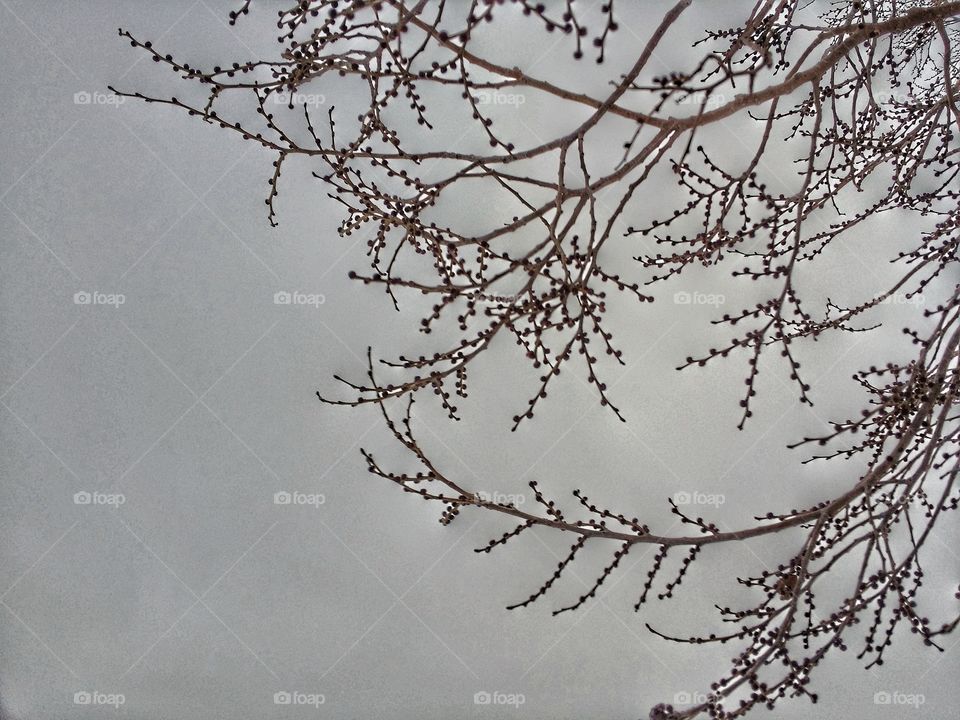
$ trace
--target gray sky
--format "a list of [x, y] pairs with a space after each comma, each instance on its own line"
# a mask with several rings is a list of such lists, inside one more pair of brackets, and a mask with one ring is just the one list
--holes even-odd
[[[322, 407], [312, 393], [338, 394], [334, 372], [360, 379], [367, 346], [386, 358], [418, 348], [416, 297], [395, 316], [388, 298], [347, 281], [346, 271], [365, 267], [364, 236], [338, 237], [339, 210], [303, 163], [290, 165], [281, 184], [279, 229], [268, 227], [263, 201], [272, 156], [170, 108], [115, 101], [105, 86], [181, 93], [175, 78], [115, 35], [120, 25], [196, 64], [210, 66], [274, 51], [271, 2], [233, 30], [223, 20], [233, 4], [211, 0], [162, 2], [0, 0], [0, 63], [5, 67], [0, 172], [0, 349], [0, 706], [3, 719], [102, 718], [109, 703], [126, 718], [492, 718], [632, 718], [658, 703], [693, 698], [726, 669], [733, 647], [698, 649], [667, 643], [646, 632], [644, 621], [680, 634], [712, 632], [719, 624], [712, 605], [751, 601], [733, 577], [778, 564], [793, 545], [781, 538], [709, 548], [688, 575], [678, 599], [632, 612], [653, 553], [635, 549], [595, 602], [555, 618], [549, 613], [579, 596], [613, 549], [593, 546], [543, 601], [513, 613], [503, 608], [528, 596], [551, 572], [570, 541], [538, 530], [488, 556], [471, 551], [507, 528], [499, 519], [470, 511], [443, 528], [434, 508], [365, 473], [360, 444], [396, 467], [410, 467], [373, 410]], [[858, 409], [863, 398], [849, 380], [853, 371], [902, 351], [897, 331], [913, 307], [886, 307], [890, 327], [868, 335], [829, 337], [800, 353], [815, 388], [813, 410], [799, 405], [783, 366], [766, 360], [753, 422], [740, 434], [735, 427], [745, 365], [737, 360], [677, 374], [681, 360], [727, 335], [707, 324], [722, 308], [672, 303], [676, 292], [720, 293], [735, 307], [750, 300], [743, 285], [694, 274], [662, 287], [653, 307], [613, 302], [609, 321], [625, 353], [626, 368], [606, 367], [606, 379], [629, 422], [620, 423], [575, 373], [564, 374], [533, 422], [510, 434], [509, 418], [523, 407], [537, 377], [508, 346], [497, 348], [476, 364], [461, 423], [451, 423], [427, 400], [417, 410], [421, 438], [443, 467], [478, 490], [522, 495], [534, 478], [560, 500], [574, 487], [665, 532], [669, 527], [666, 499], [678, 492], [722, 498], [702, 511], [723, 526], [744, 526], [753, 514], [818, 500], [853, 480], [849, 465], [799, 465], [805, 455], [784, 445]], [[915, 706], [875, 704], [876, 692], [921, 695], [927, 717], [947, 717], [956, 700], [957, 651], [928, 652], [906, 634], [883, 667], [864, 672], [852, 652], [832, 656], [813, 677], [823, 717], [908, 718]], [[809, 280], [818, 291], [854, 297], [877, 288], [897, 235], [854, 237]], [[572, 84], [591, 82], [596, 65], [563, 70], [568, 51], [539, 35], [482, 40]], [[560, 121], [533, 97], [502, 109], [501, 125], [528, 143]], [[956, 538], [942, 528], [929, 544], [926, 568], [934, 588], [956, 582]], [[736, 3], [702, 4], [691, 23], [729, 25]], [[645, 38], [651, 21], [642, 12], [622, 18], [621, 37]], [[810, 717], [809, 702], [781, 703], [777, 718]], [[636, 248], [622, 242], [609, 251], [634, 273]], [[316, 296], [315, 304], [276, 304], [278, 291]], [[612, 73], [637, 45], [623, 42], [604, 70]], [[745, 148], [733, 126], [722, 144], [734, 158]], [[322, 100], [347, 107], [358, 98], [336, 95]], [[489, 705], [475, 702], [476, 693], [498, 693]], [[441, 142], [458, 127], [440, 123]], [[295, 494], [289, 505], [275, 502], [277, 493]]]

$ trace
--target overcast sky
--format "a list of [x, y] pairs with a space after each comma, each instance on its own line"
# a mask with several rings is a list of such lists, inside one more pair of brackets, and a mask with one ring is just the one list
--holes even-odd
[[[313, 393], [342, 394], [333, 374], [361, 379], [367, 346], [380, 358], [418, 351], [419, 298], [409, 296], [396, 314], [387, 296], [350, 282], [346, 272], [365, 268], [365, 233], [342, 239], [335, 230], [342, 213], [304, 163], [290, 164], [279, 189], [280, 227], [270, 229], [263, 204], [272, 155], [171, 108], [121, 101], [105, 87], [185, 93], [177, 79], [116, 36], [119, 25], [194, 65], [211, 67], [275, 52], [272, 1], [231, 29], [224, 19], [235, 4], [211, 0], [161, 2], [0, 0], [0, 59], [3, 89], [0, 182], [0, 434], [0, 716], [5, 720], [49, 718], [211, 718], [637, 718], [658, 702], [693, 700], [726, 670], [733, 647], [692, 649], [655, 638], [643, 623], [683, 635], [716, 631], [714, 606], [751, 602], [733, 578], [775, 566], [791, 553], [796, 537], [713, 546], [690, 571], [678, 599], [633, 610], [653, 553], [635, 549], [594, 602], [555, 618], [550, 613], [580, 595], [613, 549], [594, 545], [542, 602], [508, 613], [550, 575], [570, 540], [537, 530], [487, 556], [472, 551], [509, 527], [484, 513], [466, 511], [448, 528], [437, 523], [439, 510], [366, 473], [359, 447], [371, 448], [389, 467], [410, 468], [374, 410], [324, 407]], [[532, 478], [563, 500], [574, 487], [662, 532], [671, 529], [666, 499], [680, 492], [714, 499], [701, 512], [729, 529], [749, 524], [752, 514], [817, 502], [856, 479], [851, 465], [799, 465], [805, 454], [784, 446], [858, 410], [863, 398], [849, 378], [853, 371], [904, 352], [897, 330], [917, 307], [885, 307], [890, 326], [868, 335], [830, 336], [799, 352], [814, 387], [815, 408], [802, 407], [779, 359], [765, 360], [753, 422], [736, 431], [744, 365], [739, 360], [676, 373], [679, 362], [728, 334], [708, 324], [723, 308], [673, 302], [675, 292], [718, 294], [735, 307], [752, 300], [743, 284], [700, 273], [663, 285], [653, 306], [612, 301], [610, 321], [628, 364], [604, 367], [607, 383], [629, 423], [618, 422], [576, 372], [563, 375], [533, 422], [511, 434], [509, 421], [535, 387], [536, 375], [507, 343], [477, 361], [461, 422], [452, 424], [428, 398], [417, 409], [419, 435], [443, 469], [477, 490], [524, 495]], [[865, 672], [853, 653], [833, 654], [814, 676], [819, 716], [853, 718], [949, 717], [956, 708], [958, 652], [930, 653], [907, 633], [883, 667]], [[825, 296], [864, 297], [881, 283], [900, 228], [887, 225], [885, 234], [852, 237], [805, 280]], [[569, 68], [569, 48], [518, 22], [476, 42], [513, 62], [575, 85], [597, 83], [595, 63]], [[498, 109], [500, 128], [528, 145], [565, 122], [534, 96]], [[652, 2], [626, 10], [604, 74], [622, 70], [659, 16]], [[929, 544], [925, 568], [934, 587], [956, 584], [956, 536], [941, 528]], [[686, 29], [732, 25], [747, 4], [697, 2]], [[436, 107], [438, 132], [424, 143], [481, 142]], [[636, 246], [622, 241], [608, 252], [622, 274], [636, 273]], [[480, 197], [457, 208], [462, 220], [496, 218], [497, 208]], [[716, 144], [733, 159], [746, 151], [741, 127], [730, 126]], [[318, 86], [316, 104], [350, 107], [359, 97]], [[877, 692], [920, 695], [924, 706], [875, 704]], [[779, 704], [778, 718], [811, 718], [808, 701]], [[656, 60], [667, 70], [688, 46], [675, 41]], [[302, 304], [276, 303], [277, 293], [301, 293]], [[652, 194], [638, 200], [643, 208], [662, 201]]]

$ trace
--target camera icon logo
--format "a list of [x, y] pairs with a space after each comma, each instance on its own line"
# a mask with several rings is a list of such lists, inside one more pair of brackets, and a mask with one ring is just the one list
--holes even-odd
[[292, 300], [292, 294], [286, 291], [279, 291], [274, 294], [274, 304], [287, 305], [291, 304]]
[[685, 291], [680, 291], [675, 293], [673, 297], [675, 304], [686, 305], [691, 304], [692, 298], [690, 293]]
[[273, 698], [274, 704], [283, 705], [289, 705], [292, 701], [292, 697], [290, 693], [285, 691], [279, 691], [274, 694]]
[[690, 493], [685, 491], [681, 491], [674, 494], [673, 499], [676, 504], [681, 505], [685, 505], [690, 504], [692, 499]]
[[874, 694], [874, 704], [883, 705], [887, 705], [891, 704], [891, 694], [886, 691], [880, 691]]
[[80, 491], [74, 494], [73, 499], [74, 503], [78, 505], [87, 505], [91, 504], [93, 498], [91, 493], [87, 491]]
[[73, 299], [74, 303], [80, 305], [87, 305], [91, 303], [92, 297], [90, 293], [85, 291], [80, 291], [74, 294]]
[[92, 98], [91, 94], [86, 91], [80, 91], [73, 94], [73, 100], [74, 104], [81, 105], [87, 105], [91, 104]]
[[286, 505], [291, 504], [292, 500], [292, 494], [286, 491], [282, 491], [274, 493], [274, 504], [279, 505]]
[[86, 691], [79, 691], [74, 693], [73, 698], [74, 704], [82, 705], [86, 705], [90, 704], [92, 700], [92, 694]]
[[474, 703], [477, 705], [487, 705], [491, 703], [492, 697], [490, 693], [485, 691], [481, 691], [474, 694]]

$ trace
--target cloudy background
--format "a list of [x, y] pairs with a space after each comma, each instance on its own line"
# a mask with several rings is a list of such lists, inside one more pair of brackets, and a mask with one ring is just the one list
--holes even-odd
[[[270, 229], [262, 201], [273, 156], [171, 108], [116, 101], [105, 86], [182, 94], [175, 78], [116, 36], [119, 25], [190, 63], [206, 67], [274, 52], [273, 2], [233, 29], [224, 20], [233, 4], [212, 0], [161, 2], [0, 0], [0, 61], [4, 70], [0, 167], [0, 353], [0, 718], [125, 718], [633, 718], [657, 702], [692, 699], [725, 670], [733, 647], [692, 649], [658, 640], [643, 623], [683, 635], [717, 630], [714, 606], [751, 601], [733, 578], [775, 565], [793, 549], [796, 537], [711, 547], [688, 574], [678, 600], [632, 612], [653, 553], [635, 548], [595, 600], [574, 613], [550, 614], [579, 596], [614, 548], [594, 545], [545, 599], [521, 611], [505, 611], [548, 578], [570, 540], [537, 530], [487, 556], [472, 551], [509, 526], [475, 511], [442, 528], [435, 508], [366, 473], [358, 448], [367, 447], [393, 467], [409, 467], [374, 410], [324, 407], [313, 393], [340, 394], [333, 373], [360, 379], [367, 346], [385, 358], [418, 349], [416, 297], [397, 315], [387, 297], [349, 282], [347, 271], [364, 268], [366, 234], [338, 237], [339, 211], [304, 163], [290, 164], [281, 184], [280, 228]], [[838, 463], [800, 466], [804, 454], [784, 445], [858, 409], [862, 398], [848, 379], [854, 370], [905, 352], [896, 330], [916, 307], [885, 307], [892, 331], [825, 339], [801, 353], [817, 406], [802, 407], [775, 357], [764, 366], [753, 422], [740, 434], [735, 427], [744, 366], [736, 361], [676, 374], [677, 363], [726, 335], [706, 324], [723, 309], [671, 302], [676, 292], [724, 293], [730, 303], [751, 302], [743, 286], [693, 274], [662, 288], [653, 307], [613, 303], [610, 316], [628, 365], [606, 368], [606, 378], [629, 423], [616, 421], [576, 373], [564, 373], [535, 421], [510, 434], [509, 418], [522, 407], [537, 378], [505, 343], [476, 362], [463, 421], [451, 424], [429, 399], [419, 404], [416, 428], [441, 467], [476, 490], [522, 495], [533, 478], [559, 500], [574, 488], [663, 532], [672, 529], [665, 499], [679, 492], [719, 499], [701, 511], [730, 529], [748, 523], [752, 514], [814, 502], [850, 482], [856, 468]], [[813, 678], [824, 717], [948, 717], [957, 700], [958, 651], [928, 652], [906, 634], [884, 666], [866, 673], [852, 653], [834, 655]], [[851, 300], [879, 286], [901, 228], [887, 224], [882, 232], [849, 239], [807, 279], [824, 294]], [[570, 50], [516, 25], [518, 35], [481, 38], [546, 75], [580, 79], [597, 66], [563, 70]], [[928, 544], [928, 585], [947, 598], [956, 582], [955, 536], [941, 528]], [[531, 99], [499, 109], [504, 127], [528, 145], [557, 121]], [[647, 38], [650, 4], [625, 19], [608, 71]], [[923, 707], [876, 705], [877, 692], [923, 695]], [[718, 144], [735, 157], [747, 147], [735, 127]], [[810, 717], [809, 702], [781, 704], [780, 718]], [[477, 704], [476, 693], [500, 693], [524, 704]], [[314, 304], [277, 305], [275, 294], [314, 295]], [[277, 693], [293, 693], [320, 706], [276, 704]], [[275, 493], [298, 493], [299, 503], [277, 504]], [[717, 26], [735, 22], [711, 3]], [[626, 261], [639, 250], [624, 243], [618, 251]], [[690, 22], [710, 25], [703, 6]], [[322, 99], [350, 107], [347, 95]]]

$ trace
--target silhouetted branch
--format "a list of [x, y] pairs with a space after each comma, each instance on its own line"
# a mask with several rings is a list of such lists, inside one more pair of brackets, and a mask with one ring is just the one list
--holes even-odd
[[[569, 553], [536, 591], [510, 609], [525, 607], [544, 597], [587, 543], [609, 544], [611, 558], [585, 594], [554, 612], [574, 611], [592, 598], [635, 544], [658, 545], [635, 610], [655, 591], [661, 601], [673, 597], [698, 559], [722, 544], [788, 532], [797, 550], [775, 570], [737, 579], [760, 595], [753, 608], [717, 608], [730, 633], [681, 637], [650, 627], [657, 636], [682, 643], [736, 643], [741, 649], [704, 702], [685, 709], [658, 705], [650, 718], [737, 717], [786, 697], [807, 696], [811, 674], [830, 649], [846, 649], [851, 627], [864, 624], [861, 658], [879, 665], [902, 624], [938, 650], [935, 638], [957, 628], [957, 617], [935, 624], [919, 612], [920, 551], [942, 514], [959, 506], [960, 285], [956, 285], [960, 226], [957, 131], [960, 127], [957, 42], [960, 2], [836, 2], [821, 13], [799, 0], [758, 1], [741, 25], [707, 33], [693, 48], [689, 68], [655, 76], [649, 62], [693, 1], [680, 0], [649, 24], [632, 65], [591, 93], [567, 88], [485, 54], [475, 41], [484, 26], [526, 17], [549, 33], [563, 33], [572, 61], [603, 61], [620, 24], [614, 1], [601, 3], [598, 28], [580, 3], [304, 0], [279, 14], [279, 56], [204, 69], [192, 68], [122, 30], [120, 34], [187, 82], [206, 88], [205, 104], [128, 92], [120, 95], [172, 105], [276, 154], [265, 204], [273, 225], [283, 167], [303, 158], [343, 212], [340, 235], [366, 231], [369, 268], [350, 277], [385, 290], [399, 310], [408, 292], [434, 300], [419, 330], [454, 338], [439, 351], [374, 362], [371, 349], [363, 381], [338, 377], [351, 392], [346, 399], [319, 398], [343, 406], [376, 403], [391, 434], [419, 464], [416, 473], [394, 473], [364, 449], [368, 471], [442, 507], [439, 521], [447, 525], [472, 508], [508, 517], [512, 528], [477, 551], [489, 553], [536, 526], [575, 536]], [[707, 518], [687, 516], [671, 499], [662, 512], [624, 513], [605, 508], [578, 490], [565, 508], [533, 482], [534, 510], [486, 498], [434, 463], [416, 436], [412, 408], [424, 389], [433, 392], [451, 419], [468, 393], [468, 370], [498, 337], [509, 336], [540, 377], [512, 420], [514, 429], [535, 415], [562, 369], [575, 363], [602, 403], [624, 420], [603, 378], [605, 361], [625, 362], [605, 319], [610, 292], [650, 303], [663, 282], [699, 266], [719, 269], [733, 262], [732, 276], [758, 285], [764, 298], [713, 320], [730, 328], [729, 340], [681, 363], [687, 369], [733, 355], [747, 362], [738, 428], [751, 418], [762, 354], [778, 350], [802, 404], [814, 404], [800, 358], [805, 344], [831, 332], [865, 333], [877, 326], [869, 312], [894, 299], [910, 303], [937, 294], [907, 332], [917, 351], [910, 362], [878, 364], [854, 376], [867, 399], [860, 417], [833, 423], [831, 433], [797, 442], [825, 448], [809, 460], [860, 458], [867, 467], [835, 495], [806, 508], [778, 509], [726, 531]], [[819, 268], [829, 247], [884, 216], [909, 217], [916, 231], [900, 238], [899, 278], [849, 305], [812, 300], [805, 268]], [[569, 123], [531, 144], [497, 123], [497, 98], [540, 98]], [[354, 120], [329, 107], [322, 121], [296, 93], [336, 81], [362, 92], [366, 109]], [[729, 167], [709, 129], [734, 118], [758, 128], [739, 163]], [[458, 118], [474, 123], [489, 147], [484, 153], [430, 144], [435, 129]], [[489, 227], [470, 225], [456, 211], [466, 192], [495, 208]], [[611, 267], [605, 247], [613, 237], [637, 249], [635, 271]], [[787, 183], [767, 165], [773, 145], [792, 156], [796, 171]], [[827, 612], [815, 608], [825, 578], [833, 587], [846, 582], [846, 597]], [[256, 119], [226, 117], [244, 97]], [[403, 374], [396, 382], [378, 382], [381, 365]], [[646, 191], [658, 198], [653, 211], [643, 211], [638, 199]], [[656, 529], [677, 518], [691, 535]], [[246, 0], [230, 22], [250, 11]]]

